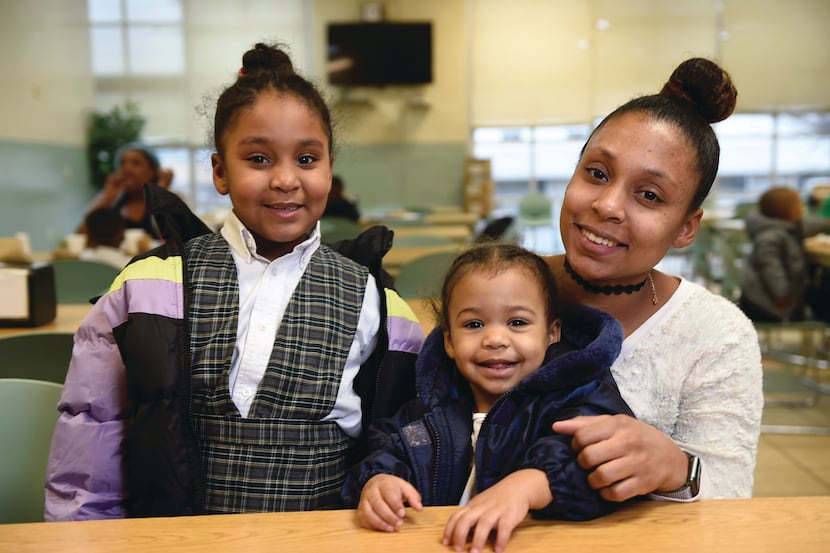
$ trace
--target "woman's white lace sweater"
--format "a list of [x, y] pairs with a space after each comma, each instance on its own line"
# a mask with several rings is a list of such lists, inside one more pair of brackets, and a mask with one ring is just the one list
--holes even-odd
[[619, 357], [611, 369], [624, 398], [638, 418], [671, 436], [681, 449], [699, 456], [702, 462], [702, 498], [751, 497], [763, 402], [761, 357], [756, 333], [752, 324], [734, 304], [693, 282], [682, 280], [678, 289], [664, 306], [625, 340]]

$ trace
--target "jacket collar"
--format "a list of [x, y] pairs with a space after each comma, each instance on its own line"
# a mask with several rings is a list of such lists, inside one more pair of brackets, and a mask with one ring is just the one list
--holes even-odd
[[[621, 325], [610, 315], [597, 309], [585, 306], [579, 306], [565, 313], [562, 318], [562, 342], [549, 346], [544, 365], [519, 383], [518, 388], [531, 387], [536, 390], [545, 391], [561, 388], [571, 389], [598, 378], [611, 366], [618, 355], [623, 341], [623, 331]], [[449, 399], [457, 398], [466, 393], [469, 387], [444, 349], [443, 332], [439, 326], [427, 336], [416, 364], [416, 389], [424, 404], [433, 406]]]

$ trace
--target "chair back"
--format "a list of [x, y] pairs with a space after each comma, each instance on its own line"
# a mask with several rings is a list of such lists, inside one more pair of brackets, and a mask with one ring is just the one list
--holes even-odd
[[0, 378], [21, 378], [48, 381], [63, 385], [73, 348], [73, 334], [69, 332], [27, 332], [0, 337]]
[[57, 303], [62, 304], [71, 304], [88, 303], [90, 299], [105, 293], [110, 285], [118, 274], [119, 270], [113, 266], [98, 261], [75, 259], [61, 259], [52, 261], [55, 274], [56, 291]]
[[360, 225], [346, 218], [342, 217], [331, 216], [321, 218], [320, 222], [321, 242], [328, 244], [332, 244], [339, 241], [355, 238], [361, 231]]
[[56, 407], [60, 399], [63, 385], [50, 382], [24, 379], [0, 379], [0, 440], [4, 450], [0, 458], [0, 523], [14, 523], [43, 521], [46, 469], [51, 440], [58, 414]]
[[533, 192], [521, 197], [519, 204], [519, 222], [522, 224], [531, 224], [535, 223], [542, 224], [551, 224], [553, 219], [552, 212], [552, 200], [544, 194], [537, 192]]
[[410, 299], [437, 297], [440, 293], [440, 289], [445, 275], [459, 251], [452, 251], [438, 252], [415, 258], [401, 266], [400, 270], [395, 280], [395, 289], [403, 299]]

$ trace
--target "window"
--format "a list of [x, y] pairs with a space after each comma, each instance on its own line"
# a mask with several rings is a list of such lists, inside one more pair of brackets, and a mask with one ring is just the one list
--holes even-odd
[[[722, 147], [718, 179], [710, 200], [716, 205], [731, 208], [738, 203], [755, 201], [762, 191], [773, 185], [786, 185], [798, 188], [806, 199], [814, 182], [830, 180], [830, 112], [809, 112], [805, 113], [774, 113], [736, 114], [714, 126]], [[573, 171], [580, 151], [595, 123], [570, 125], [503, 127], [480, 127], [473, 130], [473, 149], [475, 157], [491, 159], [495, 192], [496, 209], [503, 212], [513, 212], [519, 197], [534, 187], [557, 199], [561, 197]]]
[[212, 150], [206, 148], [181, 146], [182, 147], [159, 147], [157, 151], [161, 165], [174, 171], [174, 177], [171, 189], [191, 205], [198, 207], [197, 211], [202, 214], [211, 213], [218, 213], [223, 214], [231, 208], [230, 198], [220, 195], [213, 186], [211, 159]]
[[306, 0], [247, 0], [243, 2], [210, 2], [209, 6], [202, 0], [87, 0], [91, 58], [96, 90], [95, 109], [105, 111], [129, 101], [136, 102], [147, 121], [142, 139], [157, 150], [162, 165], [174, 171], [172, 189], [187, 200], [196, 213], [204, 217], [212, 213], [220, 215], [229, 210], [229, 200], [215, 192], [211, 177], [210, 151], [204, 144], [211, 118], [202, 116], [215, 97], [214, 90], [225, 86], [238, 68], [242, 52], [259, 39], [273, 39], [288, 45], [295, 67], [307, 74], [309, 43], [305, 38], [311, 28], [311, 11]]
[[590, 132], [590, 125], [586, 124], [571, 125], [511, 127], [483, 127], [473, 130], [474, 157], [491, 159], [493, 178], [496, 185], [496, 203], [504, 206], [516, 204], [519, 198], [533, 188], [555, 196], [561, 196], [575, 166], [579, 152]]
[[179, 75], [185, 72], [182, 6], [180, 0], [88, 0], [93, 74], [99, 77]]

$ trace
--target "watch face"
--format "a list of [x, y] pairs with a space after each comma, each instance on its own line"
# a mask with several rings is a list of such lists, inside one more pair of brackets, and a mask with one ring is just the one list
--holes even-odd
[[687, 484], [692, 498], [696, 497], [699, 492], [701, 468], [701, 464], [699, 458], [694, 455], [689, 455], [689, 465], [687, 479]]
[[694, 482], [698, 482], [699, 480], [701, 468], [700, 462], [698, 457], [694, 455], [689, 455], [689, 465], [687, 477], [687, 484]]
[[700, 484], [701, 464], [697, 456], [687, 453], [688, 459], [688, 464], [687, 479], [683, 486], [675, 490], [667, 492], [655, 492], [655, 496], [682, 501], [695, 499], [698, 495], [700, 490]]

